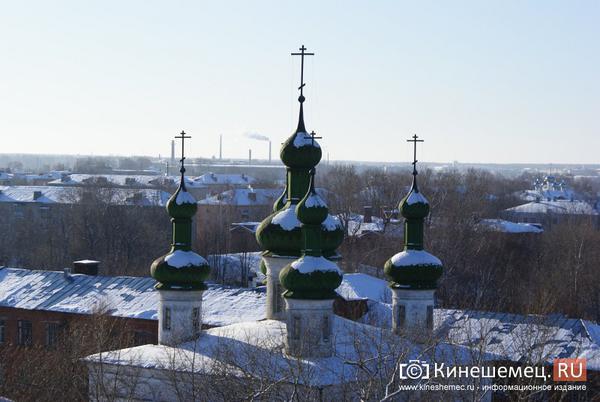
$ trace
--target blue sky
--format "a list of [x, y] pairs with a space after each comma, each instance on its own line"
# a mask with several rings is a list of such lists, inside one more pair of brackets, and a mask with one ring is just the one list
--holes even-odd
[[600, 2], [596, 1], [338, 1], [108, 1], [77, 1], [1, 1], [0, 126], [1, 152], [168, 155], [171, 137], [183, 129], [193, 136], [189, 149], [192, 157], [218, 155], [218, 134], [223, 134], [225, 157], [246, 157], [250, 146], [256, 158], [266, 158], [268, 145], [242, 136], [247, 131], [259, 132], [273, 139], [274, 148], [293, 132], [296, 124], [299, 60], [290, 56], [302, 43], [317, 54], [306, 62], [306, 126], [323, 136], [322, 145], [332, 160], [408, 161], [412, 152], [405, 139], [416, 133], [426, 139], [420, 159], [425, 161], [572, 163], [600, 163]]

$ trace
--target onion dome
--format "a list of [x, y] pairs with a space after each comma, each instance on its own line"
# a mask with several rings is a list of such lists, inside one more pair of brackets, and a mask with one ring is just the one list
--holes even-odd
[[[193, 196], [186, 190], [184, 178], [185, 167], [183, 163], [185, 159], [182, 155], [181, 164], [181, 179], [178, 189], [169, 199], [166, 206], [167, 211], [171, 217], [171, 221], [173, 225], [173, 239], [170, 250], [167, 254], [156, 259], [151, 266], [151, 276], [158, 281], [156, 288], [160, 290], [199, 290], [207, 288], [204, 282], [208, 277], [210, 269], [207, 261], [191, 249], [192, 235], [192, 217], [196, 214], [197, 204]], [[182, 137], [175, 138], [189, 138], [182, 131]]]
[[[410, 191], [402, 200], [399, 205], [399, 209], [405, 219], [404, 242], [404, 250], [390, 258], [384, 265], [384, 272], [392, 281], [392, 287], [412, 289], [436, 289], [437, 282], [443, 271], [443, 264], [438, 258], [423, 250], [424, 220], [429, 214], [429, 204], [426, 198], [420, 193], [417, 183], [416, 152], [413, 172], [413, 181]], [[413, 138], [416, 146], [417, 136]]]
[[315, 167], [321, 159], [322, 153], [320, 146], [314, 137], [314, 132], [309, 134], [305, 128], [303, 114], [303, 105], [304, 97], [300, 95], [300, 113], [298, 126], [296, 132], [283, 143], [280, 153], [280, 158], [285, 165], [290, 168], [300, 168], [309, 169]]
[[321, 226], [328, 216], [327, 206], [315, 190], [314, 185], [314, 168], [311, 172], [310, 189], [296, 207], [296, 213], [302, 225], [302, 232], [304, 239], [304, 245], [301, 257], [285, 267], [280, 273], [280, 282], [286, 290], [283, 297], [298, 299], [331, 299], [335, 297], [335, 290], [341, 283], [343, 274], [337, 265], [323, 256], [321, 238]]

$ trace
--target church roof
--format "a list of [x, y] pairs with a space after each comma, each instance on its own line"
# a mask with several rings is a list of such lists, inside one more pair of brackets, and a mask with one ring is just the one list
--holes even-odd
[[[458, 364], [472, 362], [477, 352], [461, 346], [439, 344], [431, 349], [414, 344], [385, 330], [334, 316], [332, 327], [334, 349], [333, 357], [321, 358], [295, 358], [285, 354], [283, 348], [286, 336], [286, 324], [279, 321], [269, 320], [240, 323], [207, 330], [195, 341], [185, 343], [176, 348], [162, 345], [146, 345], [93, 355], [86, 358], [88, 362], [106, 365], [123, 365], [151, 369], [174, 370], [207, 374], [219, 372], [225, 366], [231, 372], [284, 382], [292, 374], [297, 374], [299, 383], [306, 386], [323, 387], [357, 380], [363, 372], [354, 362], [362, 361], [371, 369], [376, 370], [387, 364], [391, 367], [397, 362], [393, 356], [409, 359], [418, 358]], [[483, 358], [492, 358], [490, 354]]]
[[[61, 271], [46, 271], [0, 267], [0, 307], [82, 314], [90, 314], [101, 310], [116, 317], [158, 320], [158, 293], [155, 289], [156, 281], [151, 277], [107, 276], [94, 276], [79, 274], [66, 274]], [[227, 325], [246, 320], [264, 320], [266, 299], [264, 289], [236, 288], [214, 285], [210, 285], [203, 295], [203, 323], [212, 326]]]

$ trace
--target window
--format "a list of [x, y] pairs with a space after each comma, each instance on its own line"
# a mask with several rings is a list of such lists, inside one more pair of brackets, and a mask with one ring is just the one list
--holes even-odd
[[398, 327], [403, 327], [405, 322], [406, 313], [406, 309], [404, 305], [399, 305], [398, 308], [398, 318], [397, 316], [398, 323]]
[[57, 342], [58, 337], [60, 328], [58, 323], [46, 323], [46, 347], [51, 348], [55, 347]]
[[433, 329], [433, 306], [427, 306], [427, 322], [426, 324], [428, 329]]
[[170, 330], [171, 328], [171, 311], [169, 307], [165, 307], [163, 313], [163, 320], [162, 327], [163, 325], [163, 330]]
[[294, 340], [298, 340], [300, 339], [301, 319], [299, 316], [294, 316], [293, 319], [293, 331], [292, 335]]
[[192, 320], [194, 333], [196, 334], [200, 332], [200, 310], [198, 307], [194, 307], [192, 311]]
[[32, 325], [31, 321], [19, 320], [18, 323], [18, 345], [27, 346], [32, 345]]
[[329, 342], [330, 332], [330, 325], [329, 316], [324, 316], [323, 319], [323, 329], [322, 327], [323, 333], [323, 338], [324, 342]]
[[6, 321], [2, 319], [0, 319], [0, 344], [4, 343], [5, 342], [6, 332]]

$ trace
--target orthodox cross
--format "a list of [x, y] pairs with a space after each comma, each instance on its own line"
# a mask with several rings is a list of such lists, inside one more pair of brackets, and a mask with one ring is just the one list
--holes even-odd
[[191, 136], [186, 135], [186, 134], [183, 130], [179, 136], [175, 136], [175, 139], [181, 139], [182, 141], [181, 146], [182, 144], [181, 157], [180, 161], [181, 163], [181, 167], [180, 171], [182, 175], [185, 171], [184, 164], [185, 156], [184, 155], [185, 150], [184, 146], [185, 140], [191, 138]]
[[300, 91], [300, 99], [299, 97], [300, 102], [304, 102], [303, 92], [303, 88], [305, 85], [303, 78], [304, 66], [304, 57], [307, 56], [314, 56], [314, 53], [309, 53], [305, 52], [307, 49], [303, 44], [302, 47], [298, 49], [302, 52], [298, 53], [291, 53], [292, 56], [301, 56], [301, 84], [298, 88]]
[[311, 137], [311, 145], [314, 146], [314, 140], [317, 139], [322, 139], [322, 137], [318, 136], [316, 136], [316, 134], [313, 129], [313, 131], [308, 135]]
[[414, 146], [413, 151], [414, 149], [413, 158], [413, 163], [412, 161], [413, 169], [413, 175], [417, 175], [416, 165], [418, 161], [417, 158], [417, 143], [420, 142], [424, 142], [424, 140], [419, 140], [417, 134], [413, 135], [412, 139], [408, 139], [407, 142], [412, 142]]

